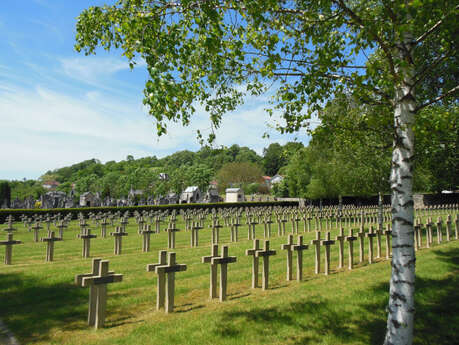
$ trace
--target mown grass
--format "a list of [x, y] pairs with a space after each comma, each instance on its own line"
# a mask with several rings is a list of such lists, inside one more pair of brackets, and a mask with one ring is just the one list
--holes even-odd
[[[169, 315], [155, 310], [156, 286], [156, 275], [145, 271], [146, 264], [158, 262], [158, 251], [167, 247], [167, 233], [152, 236], [150, 253], [141, 253], [141, 238], [137, 233], [137, 226], [131, 218], [127, 236], [123, 238], [123, 254], [118, 256], [113, 255], [113, 237], [97, 238], [91, 242], [91, 256], [110, 260], [110, 270], [124, 274], [123, 282], [109, 285], [106, 328], [96, 331], [86, 325], [88, 289], [76, 287], [73, 283], [74, 275], [90, 271], [91, 259], [81, 259], [81, 240], [76, 238], [79, 228], [74, 221], [64, 233], [64, 241], [56, 242], [54, 263], [44, 263], [45, 243], [33, 243], [33, 234], [18, 223], [15, 238], [25, 242], [13, 248], [13, 266], [0, 266], [0, 317], [23, 344], [268, 344], [381, 344], [384, 337], [390, 273], [390, 262], [379, 258], [373, 265], [357, 264], [353, 271], [337, 270], [337, 244], [332, 249], [332, 275], [314, 275], [313, 247], [304, 252], [304, 282], [286, 282], [285, 252], [280, 249], [281, 244], [286, 243], [286, 236], [278, 237], [276, 224], [272, 228], [271, 248], [277, 250], [277, 255], [270, 259], [270, 290], [250, 289], [251, 273], [251, 259], [245, 256], [245, 250], [252, 247], [252, 242], [247, 240], [247, 227], [239, 228], [239, 243], [229, 243], [229, 229], [221, 228], [220, 243], [228, 244], [230, 255], [237, 256], [238, 262], [229, 266], [228, 285], [229, 300], [223, 303], [208, 298], [209, 280], [209, 265], [201, 263], [201, 257], [210, 254], [210, 229], [200, 231], [198, 248], [189, 248], [190, 232], [177, 232], [177, 262], [188, 264], [188, 270], [176, 275], [176, 311]], [[415, 344], [450, 344], [459, 343], [458, 301], [459, 241], [453, 241], [437, 245], [434, 237], [434, 248], [417, 251]], [[300, 223], [300, 232], [308, 243], [315, 236], [314, 232], [304, 233]], [[263, 238], [263, 225], [257, 225], [257, 238]], [[355, 262], [358, 262], [358, 243], [354, 242]], [[332, 229], [332, 237], [337, 236], [337, 229]], [[178, 222], [178, 228], [183, 229], [183, 223]], [[347, 244], [344, 255], [347, 261]], [[92, 230], [99, 236], [100, 230]]]

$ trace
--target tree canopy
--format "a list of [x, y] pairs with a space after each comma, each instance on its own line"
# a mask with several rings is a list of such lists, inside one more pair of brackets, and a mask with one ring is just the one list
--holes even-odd
[[283, 132], [296, 131], [308, 125], [312, 114], [321, 110], [334, 95], [345, 93], [362, 103], [372, 106], [375, 117], [393, 116], [393, 147], [389, 182], [391, 186], [394, 236], [391, 285], [386, 338], [386, 344], [412, 344], [414, 297], [413, 204], [412, 200], [415, 114], [424, 107], [440, 101], [446, 104], [450, 95], [456, 103], [458, 90], [457, 55], [457, 2], [449, 0], [403, 1], [358, 0], [354, 1], [337, 0], [311, 1], [246, 0], [208, 1], [185, 0], [172, 2], [159, 0], [120, 0], [114, 6], [90, 7], [78, 17], [76, 49], [93, 54], [99, 45], [107, 49], [120, 48], [133, 66], [138, 55], [147, 62], [149, 77], [144, 90], [144, 102], [157, 122], [158, 134], [166, 133], [166, 120], [180, 121], [185, 125], [189, 123], [198, 103], [203, 104], [214, 127], [218, 127], [225, 112], [235, 109], [247, 93], [258, 95], [274, 84], [276, 89], [271, 110], [280, 110], [284, 121], [275, 125]]

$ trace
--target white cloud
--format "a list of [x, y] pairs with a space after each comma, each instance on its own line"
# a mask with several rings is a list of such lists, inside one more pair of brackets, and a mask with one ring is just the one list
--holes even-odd
[[[97, 158], [104, 162], [110, 160], [121, 160], [131, 153], [136, 158], [151, 155], [161, 157], [183, 149], [195, 150], [199, 148], [196, 138], [196, 130], [201, 129], [205, 135], [209, 133], [210, 125], [207, 114], [198, 107], [198, 114], [193, 118], [189, 127], [182, 127], [180, 123], [169, 123], [168, 134], [160, 138], [156, 136], [154, 121], [150, 118], [141, 102], [140, 97], [116, 97], [98, 89], [89, 89], [80, 98], [37, 85], [34, 90], [30, 91], [6, 84], [0, 88], [0, 120], [2, 124], [0, 132], [0, 162], [8, 162], [0, 165], [0, 178], [36, 178], [47, 171], [79, 162], [88, 159]], [[224, 116], [221, 127], [217, 131], [216, 146], [236, 144], [253, 148], [259, 153], [273, 141], [287, 142], [295, 136], [281, 136], [267, 127], [266, 122], [271, 120], [264, 111], [264, 103], [254, 98], [248, 99], [248, 103], [237, 111]], [[262, 135], [266, 130], [272, 133], [271, 139], [263, 139]], [[280, 119], [279, 114], [274, 114], [275, 118]], [[308, 139], [303, 135], [303, 142]]]
[[67, 76], [71, 78], [86, 82], [91, 84], [102, 79], [104, 79], [120, 71], [129, 69], [128, 63], [119, 59], [109, 57], [103, 58], [91, 56], [80, 58], [63, 58], [59, 59], [61, 71]]

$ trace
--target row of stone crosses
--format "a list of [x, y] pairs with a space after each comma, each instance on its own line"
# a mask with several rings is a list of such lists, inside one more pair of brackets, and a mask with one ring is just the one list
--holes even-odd
[[[248, 240], [256, 239], [256, 224], [264, 224], [264, 238], [271, 238], [272, 214], [276, 219], [278, 236], [286, 235], [286, 223], [290, 220], [292, 224], [292, 234], [299, 234], [299, 222], [303, 220], [303, 232], [309, 232], [315, 230], [318, 237], [315, 241], [320, 241], [320, 234], [323, 229], [323, 220], [325, 220], [325, 230], [331, 229], [333, 219], [341, 232], [338, 241], [344, 241], [342, 226], [360, 226], [360, 231], [357, 235], [360, 245], [360, 250], [363, 251], [363, 241], [366, 236], [371, 243], [377, 236], [378, 257], [380, 257], [381, 239], [382, 234], [386, 235], [386, 248], [389, 248], [390, 234], [390, 226], [383, 232], [383, 222], [390, 222], [390, 216], [388, 209], [380, 208], [378, 213], [375, 208], [357, 209], [352, 207], [343, 209], [327, 208], [320, 210], [312, 208], [283, 208], [259, 207], [245, 209], [245, 223], [248, 227]], [[191, 247], [197, 247], [199, 243], [199, 231], [204, 229], [204, 221], [211, 212], [211, 223], [209, 227], [212, 231], [211, 244], [218, 244], [220, 237], [220, 228], [225, 226], [230, 228], [230, 242], [238, 242], [238, 228], [243, 225], [241, 220], [244, 209], [239, 208], [217, 210], [213, 208], [210, 212], [205, 209], [181, 212], [185, 225], [185, 230], [190, 232]], [[64, 231], [72, 217], [69, 212], [65, 217], [59, 213], [53, 216], [48, 215], [31, 217], [22, 216], [21, 220], [29, 231], [33, 231], [34, 242], [47, 242], [45, 261], [54, 261], [54, 242], [64, 240]], [[141, 214], [134, 211], [134, 217], [138, 227], [138, 232], [142, 237], [142, 252], [150, 252], [150, 235], [160, 233], [161, 223], [169, 220], [165, 230], [168, 235], [167, 249], [175, 249], [175, 233], [180, 230], [176, 228], [177, 216], [175, 210], [170, 213], [166, 211], [145, 211]], [[129, 223], [129, 212], [123, 214], [119, 211], [115, 213], [89, 213], [89, 218], [95, 227], [101, 226], [100, 234], [102, 238], [106, 238], [108, 225], [114, 227], [116, 223], [115, 231], [109, 233], [114, 239], [114, 254], [119, 256], [122, 252], [122, 238], [128, 235], [125, 228]], [[78, 217], [79, 221], [80, 233], [76, 236], [82, 240], [82, 258], [90, 257], [90, 241], [98, 236], [91, 233], [88, 223], [81, 212]], [[8, 232], [7, 241], [0, 241], [0, 245], [6, 245], [5, 264], [11, 264], [12, 245], [22, 243], [13, 239], [13, 216], [8, 216], [7, 221], [7, 228], [2, 229]], [[415, 248], [422, 246], [420, 215], [428, 216], [446, 209], [446, 205], [442, 207], [428, 208], [416, 210], [419, 215], [415, 229]], [[428, 240], [426, 244], [428, 248], [432, 241], [432, 217], [429, 217], [425, 228]], [[438, 241], [442, 240], [442, 218], [438, 217], [436, 230]], [[40, 224], [46, 224], [49, 236], [39, 239], [39, 231], [44, 227]], [[448, 242], [451, 232], [451, 215], [446, 222], [446, 235]], [[376, 232], [370, 225], [369, 232], [365, 234], [364, 225], [379, 223]], [[59, 230], [59, 237], [50, 229], [52, 223]], [[219, 214], [224, 221], [224, 225], [219, 224]], [[457, 205], [449, 205], [453, 210], [457, 209]], [[457, 235], [457, 216], [455, 226]], [[351, 230], [349, 237], [354, 238]]]
[[[91, 273], [76, 275], [75, 282], [80, 287], [90, 287], [88, 318], [88, 324], [98, 329], [104, 325], [106, 305], [106, 284], [122, 281], [123, 275], [108, 271], [108, 260], [94, 259]], [[172, 312], [174, 308], [175, 282], [175, 273], [187, 270], [187, 265], [176, 263], [176, 252], [159, 251], [158, 263], [146, 265], [147, 272], [155, 272], [158, 276], [157, 281], [156, 310], [164, 309], [166, 313]], [[223, 246], [219, 256], [218, 251], [218, 244], [212, 244], [210, 255], [202, 257], [202, 263], [210, 263], [210, 283], [209, 294], [211, 299], [218, 298], [222, 302], [226, 300], [227, 296], [228, 264], [236, 262], [238, 258], [229, 255], [228, 246]], [[261, 286], [263, 290], [268, 289], [269, 281], [269, 257], [277, 254], [275, 250], [270, 249], [270, 241], [265, 239], [263, 248], [260, 247], [260, 240], [254, 239], [252, 248], [246, 250], [246, 255], [252, 256], [252, 288], [259, 287], [259, 275], [260, 257], [262, 261], [262, 277]], [[293, 244], [293, 234], [289, 234], [286, 244], [281, 245], [281, 249], [286, 250], [287, 254], [287, 265], [286, 279], [289, 281], [293, 280], [293, 253], [296, 252], [296, 279], [301, 282], [303, 273], [303, 251], [308, 249], [308, 245], [303, 243], [303, 236], [299, 234], [297, 244]], [[315, 274], [320, 273], [320, 247], [325, 246], [325, 274], [328, 275], [330, 263], [330, 246], [336, 242], [330, 239], [330, 232], [327, 232], [324, 240], [320, 240], [320, 231], [316, 231], [316, 239], [310, 242], [315, 248]], [[349, 236], [344, 236], [342, 227], [340, 233], [336, 238], [339, 244], [339, 263], [338, 268], [342, 268], [344, 264], [344, 241], [349, 242], [348, 269], [353, 270], [353, 241], [358, 240], [353, 235], [353, 230], [349, 231]], [[378, 234], [371, 231], [362, 236], [359, 231], [360, 247], [360, 262], [364, 261], [363, 240], [366, 236], [369, 240], [368, 255], [370, 264], [372, 263], [373, 253], [373, 238]], [[386, 259], [390, 256], [388, 240], [391, 230], [386, 230]], [[455, 236], [458, 240], [458, 226], [459, 220], [456, 216]], [[427, 232], [427, 243], [431, 242], [432, 236], [431, 232]], [[439, 243], [441, 242], [441, 227], [437, 235]], [[380, 240], [379, 242], [377, 257], [381, 256]], [[218, 284], [218, 266], [220, 266], [220, 278]], [[418, 238], [416, 248], [420, 248]], [[419, 221], [415, 228], [420, 229]], [[450, 224], [451, 216], [448, 216], [449, 224]]]
[[[248, 239], [253, 239], [253, 248], [246, 249], [246, 255], [252, 257], [252, 288], [258, 288], [260, 257], [262, 261], [262, 277], [261, 286], [263, 290], [268, 289], [269, 279], [269, 257], [278, 254], [270, 248], [270, 241], [266, 238], [262, 249], [259, 240], [255, 238], [255, 225], [261, 223], [265, 225], [264, 237], [269, 239], [271, 222], [267, 219], [269, 211], [274, 211], [278, 220], [278, 235], [285, 235], [285, 223], [290, 219], [292, 223], [292, 233], [288, 235], [287, 243], [281, 245], [281, 249], [287, 252], [286, 266], [287, 280], [293, 280], [293, 257], [296, 252], [296, 279], [301, 282], [303, 274], [303, 251], [308, 249], [308, 245], [303, 243], [303, 236], [299, 235], [295, 244], [292, 236], [298, 233], [298, 221], [304, 220], [304, 232], [311, 230], [310, 220], [315, 219], [316, 238], [310, 242], [315, 252], [315, 275], [321, 272], [321, 247], [325, 247], [324, 272], [328, 276], [330, 268], [330, 254], [331, 246], [338, 242], [338, 268], [344, 268], [344, 243], [348, 241], [348, 269], [352, 270], [354, 263], [353, 241], [359, 240], [359, 263], [364, 262], [364, 240], [368, 238], [368, 263], [373, 263], [373, 242], [376, 238], [377, 250], [376, 257], [381, 258], [381, 237], [385, 235], [386, 247], [385, 259], [390, 258], [390, 226], [384, 231], [380, 229], [374, 231], [372, 225], [366, 233], [363, 224], [374, 222], [374, 212], [348, 213], [348, 220], [344, 211], [336, 220], [338, 226], [345, 222], [361, 225], [356, 237], [350, 229], [346, 237], [341, 226], [339, 235], [333, 241], [328, 230], [323, 240], [321, 236], [321, 220], [331, 218], [330, 214], [315, 215], [296, 209], [279, 208], [272, 210], [261, 209], [245, 210], [248, 228]], [[93, 259], [92, 272], [75, 276], [75, 284], [84, 287], [90, 287], [89, 300], [88, 324], [97, 328], [104, 327], [107, 295], [107, 284], [122, 281], [123, 275], [108, 270], [108, 260]], [[202, 262], [210, 264], [210, 298], [219, 298], [221, 302], [227, 299], [227, 265], [236, 262], [237, 258], [229, 255], [228, 246], [222, 246], [221, 255], [218, 255], [219, 225], [218, 212], [213, 211], [211, 215], [212, 243], [210, 255], [202, 257]], [[158, 263], [147, 265], [146, 271], [158, 273], [156, 309], [165, 309], [166, 313], [172, 312], [174, 308], [175, 273], [187, 270], [187, 265], [176, 263], [176, 252], [159, 251]], [[35, 219], [35, 223], [26, 217], [21, 218], [25, 226], [31, 230], [38, 231], [42, 228], [40, 222], [47, 224], [49, 236], [40, 240], [47, 242], [46, 261], [53, 261], [54, 241], [63, 240], [63, 230], [71, 218], [68, 214], [62, 219], [58, 216]], [[121, 254], [121, 239], [128, 233], [124, 230], [128, 224], [128, 215], [117, 214], [89, 215], [93, 222], [101, 226], [101, 236], [106, 237], [106, 226], [110, 224], [114, 226], [116, 218], [120, 224], [111, 235], [115, 237], [115, 254]], [[143, 237], [142, 251], [149, 251], [149, 235], [156, 231], [151, 231], [152, 223], [158, 229], [167, 216], [166, 213], [137, 214], [133, 214], [138, 225], [138, 231]], [[191, 233], [191, 247], [198, 245], [198, 231], [203, 228], [203, 222], [206, 217], [206, 212], [195, 211], [182, 214], [186, 227]], [[237, 240], [237, 231], [242, 213], [242, 208], [220, 214], [226, 223], [236, 234], [231, 236], [231, 240]], [[83, 257], [89, 257], [90, 240], [96, 236], [91, 234], [85, 218], [80, 215], [79, 222], [81, 233], [77, 236], [83, 239]], [[6, 246], [5, 264], [11, 264], [12, 246], [22, 242], [13, 240], [13, 218], [8, 217], [8, 239], [0, 243]], [[166, 231], [168, 232], [168, 248], [175, 248], [176, 214], [172, 211]], [[418, 217], [415, 226], [415, 250], [422, 247], [422, 224]], [[426, 248], [430, 247], [433, 241], [433, 224], [430, 217], [425, 227], [426, 235]], [[440, 216], [435, 230], [438, 244], [443, 241], [442, 221]], [[446, 221], [446, 240], [450, 241], [452, 234], [452, 218], [449, 214]], [[49, 227], [52, 222], [59, 228], [60, 237], [56, 237]], [[456, 213], [455, 224], [455, 239], [458, 239], [459, 217]], [[218, 265], [220, 269], [219, 292], [217, 295]], [[429, 210], [418, 210], [419, 214], [429, 215]], [[308, 216], [299, 218], [302, 212]], [[384, 211], [382, 218], [389, 217]], [[146, 224], [145, 219], [149, 219], [151, 224]], [[329, 229], [329, 221], [326, 221], [326, 228]]]

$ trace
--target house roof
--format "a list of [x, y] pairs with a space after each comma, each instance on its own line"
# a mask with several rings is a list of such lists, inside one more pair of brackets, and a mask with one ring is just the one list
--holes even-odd
[[237, 193], [241, 191], [241, 188], [228, 188], [224, 191], [227, 193]]
[[186, 188], [184, 192], [187, 193], [192, 193], [198, 190], [199, 189], [198, 186], [190, 186]]

